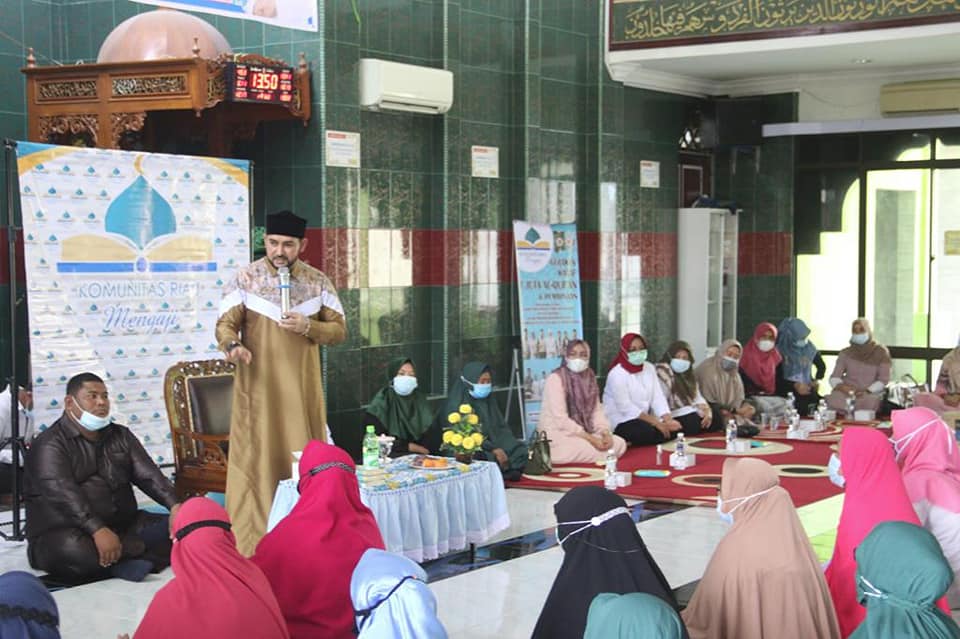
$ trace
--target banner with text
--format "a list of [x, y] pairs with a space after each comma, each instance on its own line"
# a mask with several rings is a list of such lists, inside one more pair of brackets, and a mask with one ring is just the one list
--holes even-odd
[[28, 300], [31, 363], [37, 428], [42, 431], [62, 415], [66, 382], [72, 375], [89, 370], [103, 377], [109, 390], [113, 419], [130, 427], [157, 463], [173, 462], [163, 388], [165, 371], [178, 361], [221, 358], [214, 336], [222, 285], [232, 279], [237, 269], [249, 263], [249, 163], [245, 161], [57, 146], [18, 141], [17, 148]]
[[137, 3], [158, 6], [168, 8], [216, 15], [260, 22], [278, 27], [314, 32], [318, 32], [318, 0], [132, 0]]
[[523, 391], [527, 436], [536, 428], [545, 381], [551, 372], [563, 363], [563, 356], [569, 341], [583, 337], [582, 314], [576, 224], [538, 224], [515, 220], [513, 227], [516, 254], [523, 355]]

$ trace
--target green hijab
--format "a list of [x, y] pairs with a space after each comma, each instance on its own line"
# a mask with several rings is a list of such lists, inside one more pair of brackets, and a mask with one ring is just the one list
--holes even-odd
[[446, 427], [446, 415], [452, 412], [456, 412], [461, 404], [469, 404], [478, 416], [485, 439], [482, 447], [486, 450], [493, 448], [504, 448], [508, 443], [503, 439], [509, 435], [509, 443], [513, 443], [515, 439], [509, 429], [492, 394], [484, 399], [476, 399], [468, 393], [484, 372], [492, 371], [486, 363], [473, 361], [466, 364], [463, 368], [460, 375], [453, 381], [442, 418]]
[[368, 413], [378, 418], [390, 434], [407, 441], [417, 442], [430, 427], [433, 417], [426, 395], [418, 387], [408, 396], [400, 396], [393, 390], [392, 382], [401, 367], [406, 363], [414, 364], [410, 358], [400, 357], [390, 361], [387, 370], [387, 384], [372, 399], [367, 408]]
[[849, 639], [882, 639], [891, 638], [960, 639], [960, 627], [948, 616], [936, 607], [936, 602], [951, 585], [954, 575], [935, 537], [927, 530], [914, 524], [897, 521], [879, 523], [855, 550], [858, 600], [866, 607], [866, 617]]
[[632, 593], [621, 595], [609, 593], [601, 593], [594, 598], [588, 612], [586, 627], [583, 639], [631, 639], [641, 637], [651, 639], [681, 639], [687, 636], [682, 621], [674, 609], [659, 597], [645, 593]]

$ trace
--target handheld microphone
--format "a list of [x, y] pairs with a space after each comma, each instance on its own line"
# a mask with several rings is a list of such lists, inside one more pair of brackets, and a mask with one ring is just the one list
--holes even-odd
[[291, 286], [290, 281], [290, 275], [288, 267], [283, 266], [278, 268], [279, 284], [281, 303], [281, 316], [285, 318], [290, 310], [290, 290]]

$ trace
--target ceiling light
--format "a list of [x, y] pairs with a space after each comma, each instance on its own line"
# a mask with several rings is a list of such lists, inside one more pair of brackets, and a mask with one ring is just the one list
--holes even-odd
[[862, 65], [870, 64], [873, 60], [869, 58], [855, 58], [850, 61], [855, 64]]

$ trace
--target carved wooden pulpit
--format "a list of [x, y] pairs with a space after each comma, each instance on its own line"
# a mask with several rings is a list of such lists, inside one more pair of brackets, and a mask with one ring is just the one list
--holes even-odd
[[110, 148], [176, 152], [175, 140], [187, 138], [205, 141], [205, 154], [226, 158], [237, 141], [253, 139], [260, 121], [301, 119], [305, 127], [309, 119], [311, 102], [309, 67], [302, 53], [297, 67], [289, 66], [283, 61], [252, 54], [222, 54], [213, 59], [202, 59], [195, 39], [192, 57], [184, 58], [39, 67], [31, 50], [22, 72], [27, 76], [26, 91], [29, 141]]

